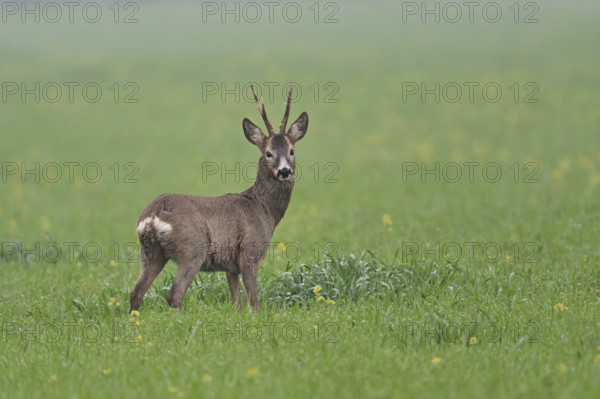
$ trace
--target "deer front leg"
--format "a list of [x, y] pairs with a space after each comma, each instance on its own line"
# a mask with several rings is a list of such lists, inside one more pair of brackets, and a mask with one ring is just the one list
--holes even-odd
[[242, 277], [245, 290], [246, 294], [248, 297], [250, 306], [257, 312], [259, 311], [259, 303], [257, 293], [257, 277], [258, 265], [251, 264], [253, 265], [248, 265], [242, 269]]
[[227, 280], [231, 296], [232, 303], [238, 307], [240, 310], [242, 306], [241, 304], [239, 288], [239, 274], [227, 272]]

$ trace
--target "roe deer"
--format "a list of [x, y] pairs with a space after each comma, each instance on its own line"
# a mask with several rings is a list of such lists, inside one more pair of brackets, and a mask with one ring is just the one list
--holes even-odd
[[292, 89], [291, 85], [279, 133], [275, 134], [272, 126], [267, 117], [263, 99], [261, 105], [253, 86], [252, 91], [259, 111], [268, 129], [268, 137], [248, 119], [244, 117], [242, 125], [247, 140], [258, 147], [262, 154], [258, 162], [256, 181], [253, 186], [239, 194], [227, 194], [216, 197], [207, 197], [179, 194], [163, 194], [154, 199], [143, 211], [138, 220], [137, 231], [141, 249], [140, 276], [130, 296], [130, 311], [139, 309], [146, 292], [169, 259], [174, 261], [178, 268], [174, 282], [167, 296], [168, 303], [174, 308], [180, 308], [186, 292], [198, 271], [212, 272], [219, 271], [226, 272], [232, 302], [241, 309], [239, 278], [241, 273], [246, 294], [253, 309], [258, 312], [257, 279], [258, 268], [266, 254], [274, 230], [284, 215], [290, 200], [295, 180], [294, 175], [295, 169], [294, 146], [305, 135], [308, 125], [308, 115], [304, 111], [285, 133], [290, 108]]

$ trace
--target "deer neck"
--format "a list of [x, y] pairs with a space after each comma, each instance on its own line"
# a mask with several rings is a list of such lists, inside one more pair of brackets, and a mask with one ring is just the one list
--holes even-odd
[[275, 228], [284, 215], [289, 204], [294, 184], [294, 178], [288, 181], [281, 181], [275, 177], [269, 168], [263, 156], [258, 160], [258, 168], [257, 177], [254, 186], [249, 189], [249, 193], [257, 203], [259, 203], [266, 214], [272, 218], [273, 222], [273, 228]]

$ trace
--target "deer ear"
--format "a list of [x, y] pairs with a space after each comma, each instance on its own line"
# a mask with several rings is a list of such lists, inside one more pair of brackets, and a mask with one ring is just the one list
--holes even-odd
[[245, 136], [249, 142], [261, 148], [264, 144], [266, 138], [259, 127], [255, 125], [248, 119], [244, 117], [243, 122], [243, 128]]
[[308, 116], [306, 112], [303, 112], [298, 118], [291, 126], [286, 134], [293, 144], [302, 139], [306, 133], [308, 126]]

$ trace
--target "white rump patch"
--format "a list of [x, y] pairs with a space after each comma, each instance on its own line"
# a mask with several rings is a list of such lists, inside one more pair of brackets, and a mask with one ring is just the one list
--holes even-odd
[[159, 235], [165, 235], [171, 232], [172, 228], [171, 224], [170, 224], [159, 219], [156, 215], [153, 219], [153, 225]]
[[138, 234], [141, 234], [147, 227], [150, 223], [153, 226], [157, 234], [163, 236], [170, 233], [172, 230], [172, 225], [159, 219], [156, 215], [152, 217], [148, 217], [139, 223], [137, 229]]
[[137, 230], [138, 234], [140, 234], [152, 220], [152, 218], [148, 217], [146, 218], [138, 224]]

